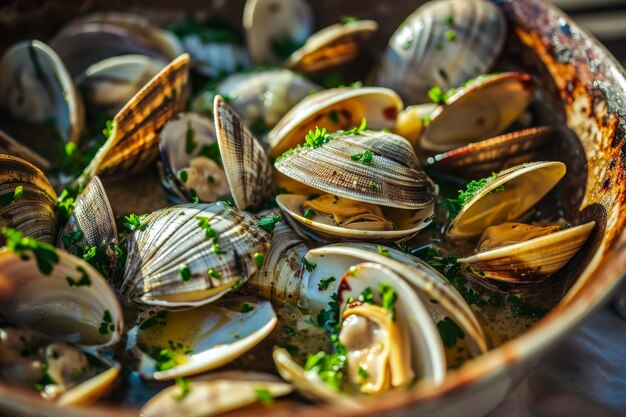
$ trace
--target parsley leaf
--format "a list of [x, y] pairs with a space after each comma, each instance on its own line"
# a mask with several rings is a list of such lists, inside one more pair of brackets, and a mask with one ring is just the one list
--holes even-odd
[[353, 129], [343, 131], [343, 135], [358, 135], [367, 128], [367, 122], [365, 118], [363, 118], [359, 126], [357, 127], [351, 128]]
[[258, 226], [262, 228], [269, 233], [271, 233], [274, 231], [275, 225], [283, 218], [279, 215], [273, 214], [269, 217], [266, 217], [261, 219], [257, 222]]
[[176, 378], [175, 381], [176, 386], [179, 388], [179, 393], [173, 396], [173, 397], [176, 401], [180, 401], [184, 399], [189, 393], [190, 391], [190, 387], [189, 380], [186, 378]]
[[306, 257], [302, 257], [302, 262], [305, 268], [308, 272], [313, 272], [315, 269], [317, 265], [316, 263], [313, 263], [307, 260]]
[[267, 406], [273, 404], [274, 400], [273, 396], [269, 390], [265, 388], [255, 389], [255, 394], [258, 401], [262, 404]]
[[48, 275], [52, 272], [54, 265], [59, 262], [59, 258], [56, 252], [56, 248], [52, 245], [44, 242], [40, 242], [31, 237], [26, 237], [18, 230], [6, 228], [2, 230], [6, 243], [7, 248], [15, 254], [19, 256], [24, 260], [28, 259], [27, 252], [32, 252], [35, 258], [38, 268], [43, 275]]
[[318, 284], [318, 291], [323, 291], [327, 290], [330, 284], [331, 283], [337, 280], [336, 279], [334, 276], [332, 276], [326, 279], [321, 279], [319, 283]]
[[364, 152], [351, 155], [351, 159], [359, 162], [362, 164], [367, 164], [371, 162], [374, 154], [369, 150], [365, 150]]
[[142, 215], [130, 214], [129, 216], [125, 216], [123, 220], [123, 224], [130, 232], [137, 230], [144, 231], [148, 224], [142, 222], [147, 216], [146, 214]]
[[[478, 180], [475, 180], [468, 183], [465, 190], [459, 190], [457, 198], [447, 200], [444, 205], [449, 212], [451, 218], [454, 218], [472, 198], [473, 198], [486, 186], [493, 180], [497, 178], [497, 174], [492, 172], [492, 176]], [[493, 190], [493, 192], [503, 191], [504, 186], [500, 186]]]
[[9, 204], [18, 200], [22, 197], [23, 193], [23, 186], [17, 186], [14, 190], [13, 192], [10, 192], [0, 195], [0, 207], [5, 207], [9, 205]]
[[183, 265], [179, 270], [178, 272], [180, 277], [183, 282], [187, 282], [191, 279], [192, 275], [192, 273], [188, 265]]

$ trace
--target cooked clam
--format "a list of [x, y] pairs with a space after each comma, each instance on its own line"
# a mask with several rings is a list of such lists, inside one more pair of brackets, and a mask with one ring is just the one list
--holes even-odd
[[[0, 228], [14, 228], [26, 235], [48, 243], [53, 243], [56, 238], [56, 205], [57, 195], [49, 181], [39, 169], [30, 163], [16, 157], [0, 154]], [[6, 245], [4, 237], [0, 235], [0, 245]]]
[[175, 206], [159, 210], [148, 215], [143, 222], [144, 226], [134, 231], [128, 238], [127, 245], [128, 256], [121, 286], [121, 293], [130, 300], [137, 303], [167, 307], [196, 307], [214, 301], [243, 283], [260, 267], [269, 247], [271, 234], [259, 225], [260, 218], [231, 207], [224, 203], [210, 204], [191, 204]]
[[325, 90], [307, 97], [291, 109], [269, 133], [267, 139], [270, 157], [275, 158], [291, 148], [303, 143], [307, 132], [318, 126], [324, 126], [330, 131], [349, 129], [359, 124], [363, 119], [367, 119], [367, 124], [370, 129], [385, 129], [394, 127], [397, 116], [403, 105], [399, 96], [391, 90], [384, 88], [373, 87], [353, 88], [349, 87]]
[[0, 249], [0, 286], [5, 289], [0, 295], [0, 314], [10, 322], [43, 332], [47, 335], [66, 342], [91, 347], [109, 346], [118, 342], [122, 336], [124, 324], [121, 307], [113, 291], [101, 274], [85, 261], [62, 250], [55, 250], [53, 246], [42, 243], [36, 244], [30, 241], [27, 246], [21, 241], [7, 249]]
[[56, 341], [38, 332], [24, 328], [0, 327], [0, 378], [25, 387], [39, 390], [43, 398], [54, 401], [61, 406], [80, 405], [84, 406], [92, 404], [109, 391], [121, 371], [118, 364], [113, 364], [108, 361], [95, 363], [97, 358], [92, 359], [86, 353], [75, 347], [62, 342]]
[[165, 123], [175, 114], [183, 110], [186, 97], [189, 68], [189, 57], [186, 53], [174, 60], [147, 84], [117, 113], [113, 120], [113, 128], [106, 142], [98, 151], [79, 179], [80, 183], [85, 183], [95, 175], [101, 175], [126, 174], [140, 171], [156, 159], [158, 152], [158, 133]]
[[136, 349], [140, 357], [139, 373], [146, 379], [166, 380], [195, 375], [220, 367], [233, 361], [263, 340], [274, 328], [278, 320], [270, 302], [249, 297], [238, 298], [224, 299], [198, 308], [182, 311], [162, 311], [155, 313], [146, 319], [129, 333], [129, 344]]
[[425, 174], [418, 170], [418, 162], [409, 142], [399, 136], [384, 132], [362, 131], [358, 133], [343, 133], [327, 134], [317, 128], [316, 135], [319, 144], [296, 148], [276, 160], [275, 167], [281, 174], [326, 194], [309, 196], [305, 195], [285, 194], [277, 196], [277, 203], [300, 227], [322, 239], [331, 241], [352, 239], [375, 241], [388, 241], [408, 239], [428, 224], [432, 218], [434, 195], [433, 185]]
[[246, 0], [243, 16], [243, 26], [246, 32], [247, 46], [254, 64], [258, 66], [267, 65], [279, 65], [294, 51], [306, 42], [313, 31], [313, 19], [310, 7], [305, 0]]
[[418, 146], [423, 150], [429, 152], [443, 152], [498, 135], [518, 119], [531, 101], [533, 93], [533, 87], [531, 78], [528, 74], [516, 73], [500, 73], [480, 76], [467, 82], [460, 88], [446, 93], [445, 102], [431, 113], [429, 123], [423, 130], [418, 139]]
[[0, 107], [6, 110], [16, 119], [24, 122], [39, 123], [53, 121], [57, 135], [63, 142], [78, 142], [84, 125], [84, 112], [81, 98], [64, 64], [55, 51], [41, 41], [33, 40], [19, 43], [7, 50], [0, 61]]
[[501, 9], [491, 2], [483, 0], [445, 0], [428, 3], [420, 7], [403, 22], [393, 35], [385, 52], [381, 64], [376, 73], [376, 85], [392, 88], [400, 94], [408, 104], [419, 104], [428, 100], [428, 90], [433, 86], [439, 86], [446, 90], [459, 85], [469, 79], [489, 71], [502, 49], [506, 36], [506, 19]]
[[312, 35], [303, 46], [292, 53], [285, 64], [288, 68], [306, 73], [313, 73], [342, 65], [353, 60], [358, 54], [363, 46], [378, 28], [378, 24], [371, 20], [356, 20], [329, 26]]
[[[231, 371], [226, 371], [189, 380], [187, 393], [180, 386], [172, 386], [162, 391], [142, 407], [141, 414], [147, 417], [167, 417], [177, 413], [190, 417], [207, 417], [217, 415], [253, 404], [263, 400], [265, 401], [292, 393], [293, 389], [291, 385], [272, 375], [253, 372]], [[260, 397], [259, 392], [267, 392], [268, 398]]]
[[433, 103], [425, 103], [427, 104], [414, 105], [408, 106], [399, 113], [394, 131], [394, 132], [410, 141], [416, 151], [420, 150], [417, 143], [418, 138], [425, 126], [430, 121], [430, 116], [437, 107], [437, 105]]

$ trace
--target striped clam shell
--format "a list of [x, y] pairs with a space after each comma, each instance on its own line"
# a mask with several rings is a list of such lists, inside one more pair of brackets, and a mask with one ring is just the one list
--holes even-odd
[[[329, 142], [316, 148], [310, 147], [297, 148], [276, 160], [275, 167], [281, 173], [297, 181], [321, 191], [349, 199], [387, 206], [408, 209], [419, 209], [429, 206], [434, 200], [434, 188], [432, 182], [419, 168], [416, 156], [410, 143], [400, 136], [384, 132], [363, 131], [359, 134], [345, 135], [341, 133], [335, 133]], [[371, 162], [366, 164], [353, 160], [351, 156], [370, 150], [373, 155]]]
[[[111, 267], [115, 265], [116, 254], [111, 245], [118, 243], [118, 236], [115, 217], [103, 185], [99, 178], [95, 175], [75, 200], [73, 210], [58, 236], [56, 246], [72, 252], [76, 249], [76, 244], [86, 248], [96, 247], [108, 255]], [[63, 237], [81, 231], [81, 238], [67, 247], [63, 241]]]
[[[30, 163], [19, 158], [7, 155], [0, 155], [0, 228], [13, 228], [18, 230], [26, 236], [34, 237], [38, 240], [49, 243], [54, 243], [56, 236], [56, 204], [57, 196], [52, 186], [41, 170]], [[22, 186], [22, 194], [19, 198], [15, 196], [16, 188]], [[4, 237], [0, 234], [0, 246], [6, 245]]]
[[395, 126], [397, 116], [404, 106], [397, 93], [390, 89], [377, 87], [345, 87], [325, 90], [308, 96], [292, 108], [268, 134], [267, 139], [269, 156], [274, 159], [291, 148], [303, 143], [305, 137], [309, 130], [314, 130], [316, 126], [324, 126], [330, 131], [350, 129], [358, 125], [365, 117], [369, 128], [375, 130], [390, 129]]
[[477, 179], [487, 177], [493, 172], [497, 172], [523, 163], [532, 161], [537, 154], [538, 150], [548, 142], [554, 135], [556, 128], [548, 126], [530, 128], [509, 133], [474, 143], [440, 154], [427, 158], [425, 168], [428, 172], [432, 171], [450, 174], [468, 179]]
[[85, 183], [95, 175], [121, 175], [140, 171], [155, 160], [158, 154], [159, 131], [172, 116], [183, 110], [186, 100], [189, 69], [189, 57], [186, 53], [174, 60], [138, 92], [114, 117], [114, 125], [112, 133], [105, 143], [99, 150], [79, 179], [80, 183]]
[[224, 169], [235, 205], [241, 209], [250, 210], [259, 207], [263, 201], [272, 194], [274, 188], [272, 166], [263, 147], [256, 137], [250, 132], [236, 112], [226, 102], [219, 94], [214, 100], [214, 116], [217, 139]]
[[65, 142], [79, 142], [84, 125], [84, 111], [82, 99], [67, 70], [64, 62], [51, 47], [38, 40], [28, 40], [14, 45], [4, 53], [0, 62], [0, 108], [5, 108], [17, 121], [42, 123], [53, 120], [57, 135]]
[[[150, 214], [144, 219], [145, 227], [135, 231], [129, 237], [127, 243], [128, 254], [120, 291], [125, 297], [136, 303], [169, 307], [189, 307], [203, 305], [217, 299], [245, 281], [258, 270], [257, 265], [258, 258], [266, 256], [272, 235], [257, 225], [258, 217], [231, 207], [224, 203], [208, 204], [185, 204], [162, 209]], [[206, 236], [207, 227], [200, 227], [200, 217], [206, 217], [211, 230], [215, 232], [217, 239]], [[182, 271], [188, 268], [188, 278]], [[211, 276], [209, 270], [215, 271]]]
[[391, 38], [376, 74], [375, 84], [395, 89], [408, 104], [417, 104], [429, 101], [428, 90], [433, 86], [439, 86], [445, 90], [454, 87], [489, 70], [502, 50], [506, 36], [506, 19], [499, 7], [489, 1], [481, 0], [444, 0], [428, 3], [420, 7], [403, 22]]
[[302, 47], [292, 53], [285, 64], [288, 68], [305, 73], [313, 73], [325, 70], [345, 64], [353, 60], [359, 53], [361, 49], [378, 28], [378, 24], [371, 20], [359, 20], [354, 22], [340, 23], [329, 26], [312, 35]]
[[536, 284], [544, 280], [559, 270], [576, 255], [591, 234], [595, 226], [595, 221], [558, 231], [539, 237], [518, 243], [483, 251], [471, 256], [459, 259], [459, 262], [469, 265], [472, 273], [477, 279], [495, 284], [525, 285]]

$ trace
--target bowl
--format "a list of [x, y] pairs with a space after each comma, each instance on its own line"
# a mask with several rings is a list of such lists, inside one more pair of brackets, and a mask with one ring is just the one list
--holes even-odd
[[[610, 300], [626, 271], [626, 207], [626, 148], [626, 75], [624, 70], [600, 43], [557, 8], [541, 0], [497, 0], [496, 4], [504, 10], [511, 24], [506, 55], [511, 56], [535, 77], [542, 93], [535, 116], [541, 124], [556, 123], [567, 127], [554, 151], [555, 158], [568, 164], [568, 173], [559, 192], [567, 216], [581, 222], [595, 220], [598, 226], [583, 250], [585, 255], [568, 264], [566, 272], [568, 277], [560, 303], [535, 325], [520, 336], [448, 373], [445, 382], [436, 388], [418, 386], [414, 391], [383, 396], [365, 411], [359, 411], [359, 417], [370, 415], [400, 416], [405, 415], [464, 417], [482, 416], [496, 407], [543, 355], [556, 348], [564, 337]], [[138, 12], [158, 22], [168, 22], [191, 16], [201, 18], [217, 14], [239, 26], [244, 0], [209, 0], [202, 2], [187, 0], [163, 0], [157, 3], [147, 0], [59, 0], [37, 1], [5, 0], [0, 7], [0, 50], [19, 40], [29, 38], [47, 39], [62, 23], [79, 14], [103, 10], [124, 10]], [[395, 28], [422, 2], [410, 1], [343, 0], [338, 8], [336, 0], [310, 0], [319, 26], [331, 24], [341, 15], [375, 18], [382, 27], [373, 40], [371, 50], [380, 51]], [[0, 409], [14, 416], [73, 416], [124, 417], [138, 415], [137, 410], [98, 405], [85, 409], [62, 409], [34, 395], [0, 382]], [[231, 415], [282, 416], [300, 415], [310, 417], [333, 415], [351, 415], [347, 410], [282, 401], [271, 408], [258, 407], [253, 410], [239, 410]]]

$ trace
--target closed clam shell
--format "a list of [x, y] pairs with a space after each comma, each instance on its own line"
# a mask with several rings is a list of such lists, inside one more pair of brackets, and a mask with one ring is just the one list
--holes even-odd
[[375, 84], [391, 88], [398, 92], [408, 104], [416, 104], [428, 101], [428, 90], [434, 86], [439, 86], [446, 90], [488, 71], [498, 57], [506, 39], [506, 18], [500, 8], [491, 2], [482, 0], [445, 0], [428, 3], [420, 7], [403, 22], [391, 38], [380, 65], [377, 71]]
[[139, 14], [119, 12], [104, 12], [91, 14], [73, 19], [60, 30], [50, 42], [50, 46], [55, 50], [66, 64], [71, 75], [75, 77], [79, 75], [92, 65], [105, 59], [121, 55], [138, 54], [169, 62], [184, 52], [182, 45], [174, 35], [154, 25], [145, 17]]
[[489, 179], [486, 185], [473, 196], [450, 223], [446, 231], [446, 235], [453, 238], [469, 238], [479, 236], [490, 226], [512, 221], [520, 218], [524, 215], [559, 182], [566, 172], [565, 164], [561, 162], [533, 162], [516, 166], [501, 172]]
[[289, 68], [306, 73], [313, 73], [342, 65], [354, 59], [359, 54], [360, 50], [378, 28], [378, 24], [371, 20], [359, 20], [354, 22], [340, 23], [329, 26], [312, 35], [302, 47], [292, 53], [285, 64]]
[[[417, 158], [410, 144], [406, 139], [390, 133], [369, 131], [363, 131], [358, 134], [347, 134], [337, 133], [330, 135], [333, 139], [318, 147], [301, 147], [285, 154], [275, 162], [275, 168], [281, 173], [299, 182], [327, 193], [350, 199], [391, 207], [407, 209], [421, 209], [430, 205], [434, 199], [434, 186], [428, 178], [419, 168]], [[373, 155], [371, 162], [365, 164], [353, 159], [353, 155], [366, 151], [371, 151]]]
[[[118, 238], [115, 216], [100, 178], [95, 175], [75, 200], [72, 212], [59, 234], [55, 245], [71, 252], [75, 250], [77, 245], [86, 248], [96, 247], [108, 255], [111, 267], [115, 265], [116, 255], [112, 245], [117, 244]], [[64, 243], [64, 239], [80, 231], [80, 238], [76, 240], [68, 240], [69, 246]]]
[[272, 65], [280, 65], [294, 49], [304, 44], [313, 31], [313, 18], [310, 6], [303, 0], [246, 0], [243, 16], [243, 24], [246, 34], [247, 47], [255, 66]]
[[558, 231], [518, 243], [487, 250], [465, 258], [460, 258], [459, 262], [469, 265], [473, 274], [478, 278], [498, 283], [521, 285], [537, 284], [559, 270], [577, 253], [588, 238], [595, 226], [594, 221]]
[[[257, 262], [266, 256], [272, 235], [257, 224], [258, 217], [231, 207], [224, 203], [209, 204], [185, 204], [159, 210], [148, 215], [143, 221], [146, 226], [132, 233], [127, 240], [128, 255], [121, 287], [122, 294], [136, 303], [169, 307], [192, 307], [206, 304], [217, 299], [245, 281], [258, 270]], [[215, 232], [215, 238], [206, 235], [209, 229]], [[209, 226], [200, 227], [205, 221]]]
[[[168, 380], [195, 375], [220, 367], [233, 361], [265, 339], [274, 328], [277, 322], [277, 317], [270, 302], [252, 297], [242, 297], [218, 300], [211, 304], [183, 311], [170, 311], [161, 313], [155, 321], [145, 321], [130, 332], [129, 343], [139, 349], [141, 360], [138, 371], [144, 378], [158, 380]], [[176, 365], [168, 369], [155, 368], [156, 362], [151, 356], [155, 349], [170, 349], [173, 353], [173, 358]]]
[[32, 251], [25, 251], [21, 257], [5, 248], [0, 250], [0, 284], [5, 290], [0, 293], [0, 314], [10, 322], [37, 330], [51, 337], [83, 346], [95, 347], [110, 346], [120, 340], [124, 325], [121, 307], [113, 290], [101, 274], [85, 261], [62, 250], [56, 250], [56, 262], [51, 261], [53, 268], [48, 274], [41, 270]]
[[451, 174], [468, 179], [476, 179], [485, 177], [493, 173], [533, 160], [539, 148], [545, 145], [555, 132], [555, 128], [548, 126], [530, 128], [509, 133], [467, 145], [450, 151], [427, 158], [424, 169]]
[[141, 414], [146, 417], [169, 417], [178, 413], [190, 417], [207, 417], [220, 414], [260, 402], [258, 392], [265, 390], [274, 398], [286, 395], [293, 391], [293, 387], [274, 375], [240, 371], [224, 371], [189, 380], [189, 393], [183, 396], [179, 387], [175, 385], [167, 388], [152, 398], [142, 407]]
[[261, 69], [251, 72], [235, 73], [223, 79], [213, 90], [201, 92], [192, 102], [192, 109], [199, 113], [213, 113], [214, 96], [218, 94], [228, 98], [228, 103], [241, 117], [246, 126], [254, 133], [259, 135], [275, 126], [290, 109], [312, 92], [319, 91], [321, 87], [295, 72], [288, 69]]
[[189, 70], [189, 58], [188, 54], [183, 54], [173, 61], [146, 84], [116, 115], [113, 120], [113, 130], [105, 143], [98, 151], [79, 179], [80, 183], [85, 183], [95, 175], [116, 175], [127, 174], [140, 171], [155, 160], [158, 154], [159, 131], [172, 116], [181, 111], [184, 107], [186, 99]]
[[62, 60], [52, 48], [37, 39], [17, 43], [4, 53], [0, 63], [0, 108], [6, 109], [15, 119], [32, 123], [43, 123], [53, 119], [57, 134], [65, 142], [78, 142], [84, 125], [84, 112], [82, 100]]
[[532, 99], [533, 91], [533, 85], [530, 75], [521, 73], [501, 73], [481, 76], [466, 83], [447, 99], [445, 103], [433, 111], [430, 117], [430, 122], [418, 138], [418, 146], [423, 150], [429, 152], [443, 152], [498, 135], [520, 117]]
[[25, 160], [43, 170], [46, 170], [50, 168], [50, 162], [40, 155], [27, 147], [21, 144], [4, 131], [0, 130], [0, 154], [5, 154], [14, 156]]
[[148, 82], [166, 66], [168, 62], [147, 56], [134, 54], [111, 57], [98, 62], [90, 66], [81, 74], [77, 76], [76, 83], [82, 94], [88, 108], [92, 111], [101, 111], [111, 118]]
[[250, 210], [259, 207], [272, 193], [274, 189], [274, 182], [271, 163], [262, 145], [244, 124], [239, 116], [226, 102], [219, 94], [215, 99], [214, 106], [214, 116], [217, 139], [224, 169], [235, 205], [241, 209]]
[[[49, 181], [39, 169], [30, 163], [19, 158], [7, 155], [0, 155], [0, 227], [17, 229], [26, 236], [33, 237], [43, 242], [52, 243], [56, 240], [56, 204], [57, 196]], [[4, 237], [0, 235], [0, 246], [6, 245]], [[22, 187], [22, 192], [19, 196], [18, 187]]]
[[275, 158], [296, 145], [304, 143], [306, 134], [317, 126], [324, 127], [329, 131], [350, 129], [360, 124], [364, 117], [367, 121], [368, 129], [380, 130], [394, 127], [397, 116], [403, 106], [402, 100], [395, 92], [387, 88], [373, 87], [365, 87], [359, 88], [345, 87], [320, 91], [315, 94], [308, 96], [290, 110], [268, 134], [267, 141], [269, 148], [268, 153], [271, 158]]

